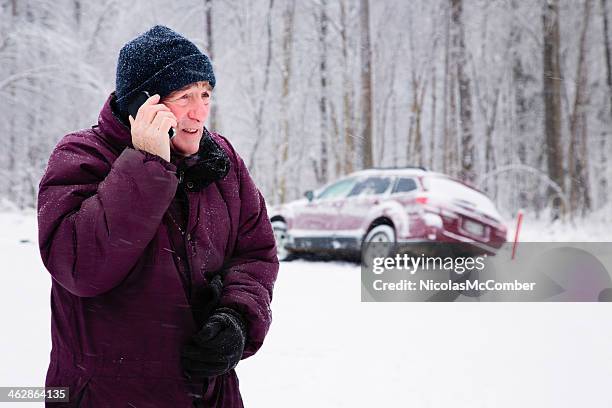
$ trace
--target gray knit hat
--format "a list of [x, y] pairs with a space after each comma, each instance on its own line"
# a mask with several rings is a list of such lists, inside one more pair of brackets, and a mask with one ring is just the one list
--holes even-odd
[[208, 81], [212, 88], [216, 85], [212, 66], [208, 57], [198, 49], [196, 45], [168, 27], [157, 25], [148, 31], [128, 42], [120, 51], [117, 65], [115, 94], [117, 99], [117, 105], [121, 113], [126, 113], [132, 98], [140, 91], [148, 91], [151, 95], [158, 94], [163, 97], [174, 91], [192, 83], [200, 81]]

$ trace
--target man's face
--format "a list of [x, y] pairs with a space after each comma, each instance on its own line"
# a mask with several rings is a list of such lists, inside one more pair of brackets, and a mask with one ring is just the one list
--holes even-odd
[[173, 92], [164, 98], [161, 102], [169, 108], [176, 118], [178, 125], [176, 129], [176, 134], [171, 140], [171, 147], [176, 153], [187, 156], [194, 154], [198, 151], [200, 139], [202, 138], [204, 124], [209, 114], [211, 99], [211, 88], [208, 82], [198, 82]]

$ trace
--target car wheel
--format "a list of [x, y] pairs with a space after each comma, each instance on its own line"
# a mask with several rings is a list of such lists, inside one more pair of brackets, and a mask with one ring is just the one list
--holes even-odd
[[394, 255], [396, 244], [396, 236], [394, 228], [388, 225], [377, 225], [368, 232], [365, 237], [362, 244], [362, 260], [366, 261], [378, 257], [388, 257]]
[[289, 261], [293, 259], [294, 255], [291, 251], [286, 248], [286, 246], [288, 239], [287, 226], [284, 221], [275, 221], [271, 223], [272, 225], [273, 231], [276, 243], [277, 255], [279, 261]]

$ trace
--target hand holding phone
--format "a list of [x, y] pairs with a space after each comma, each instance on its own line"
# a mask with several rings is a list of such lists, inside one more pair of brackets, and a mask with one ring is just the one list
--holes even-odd
[[[152, 96], [146, 91], [141, 91], [136, 95], [128, 106], [128, 113], [134, 118], [136, 118], [139, 108]], [[173, 126], [168, 132], [169, 138], [172, 139], [176, 135], [176, 131]]]
[[163, 104], [159, 103], [160, 99], [159, 95], [156, 94], [147, 98], [138, 108], [135, 116], [130, 113], [129, 119], [131, 127], [132, 141], [135, 148], [141, 150], [160, 156], [169, 162], [170, 160], [170, 144], [168, 136], [171, 128], [177, 126], [177, 120], [169, 108]]

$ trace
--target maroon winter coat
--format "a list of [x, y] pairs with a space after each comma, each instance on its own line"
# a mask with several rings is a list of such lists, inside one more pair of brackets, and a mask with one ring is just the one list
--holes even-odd
[[[52, 352], [45, 386], [70, 386], [71, 402], [67, 406], [98, 407], [192, 407], [192, 395], [203, 394], [205, 407], [236, 407], [242, 404], [235, 371], [210, 379], [207, 384], [191, 383], [183, 376], [179, 358], [182, 345], [200, 328], [206, 316], [198, 315], [195, 304], [208, 306], [207, 283], [215, 273], [222, 273], [224, 285], [219, 305], [233, 308], [241, 314], [247, 324], [247, 340], [243, 358], [253, 355], [261, 346], [271, 322], [270, 302], [278, 268], [274, 240], [263, 197], [254, 184], [243, 161], [224, 137], [206, 132], [200, 147], [201, 158], [188, 164], [182, 163], [184, 171], [156, 156], [133, 149], [129, 129], [114, 115], [111, 106], [112, 94], [102, 109], [97, 126], [65, 136], [54, 149], [40, 184], [38, 203], [39, 242], [43, 262], [53, 278], [51, 297], [52, 321]], [[223, 158], [230, 169], [224, 177], [215, 179], [210, 158]], [[180, 196], [189, 204], [185, 208], [180, 205]]]

